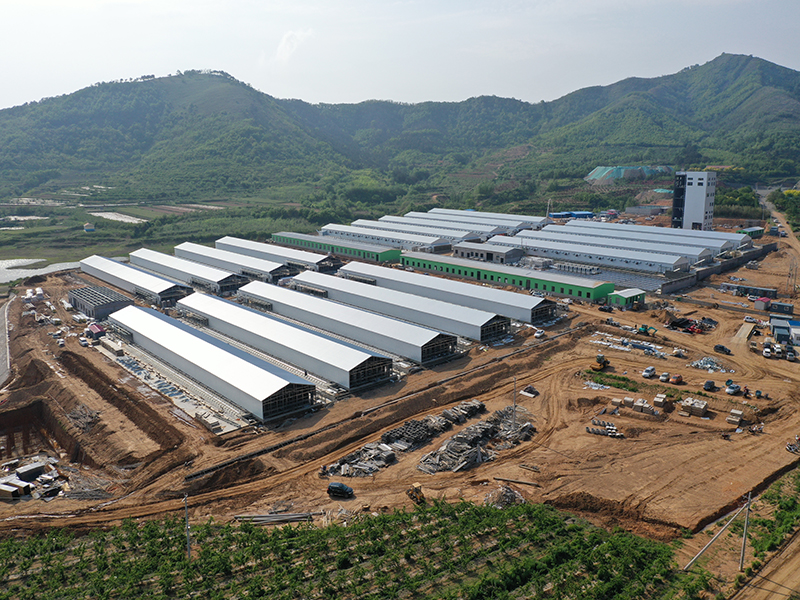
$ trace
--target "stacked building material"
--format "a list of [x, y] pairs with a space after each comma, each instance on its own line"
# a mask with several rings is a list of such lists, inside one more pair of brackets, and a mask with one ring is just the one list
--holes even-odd
[[706, 415], [708, 402], [706, 400], [687, 398], [681, 401], [684, 411], [693, 416], [698, 416], [702, 417]]
[[640, 412], [644, 414], [654, 415], [656, 412], [654, 406], [650, 405], [645, 399], [639, 397], [633, 404], [633, 410], [636, 412]]
[[623, 405], [623, 399], [615, 398], [611, 400], [612, 406], [618, 407]]
[[623, 403], [625, 407], [632, 408], [634, 404], [634, 399], [630, 397], [626, 397], [623, 399]]
[[666, 394], [660, 393], [662, 394], [657, 394], [654, 398], [653, 405], [658, 408], [663, 408], [667, 401]]
[[732, 409], [729, 414], [726, 418], [726, 422], [735, 426], [739, 427], [743, 418], [743, 411], [736, 409]]

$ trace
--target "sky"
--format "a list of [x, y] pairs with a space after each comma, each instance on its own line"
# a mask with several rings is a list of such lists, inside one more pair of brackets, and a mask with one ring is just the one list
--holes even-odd
[[707, 62], [723, 53], [751, 55], [800, 71], [800, 0], [789, 0], [150, 0], [0, 0], [3, 28], [0, 38], [0, 109], [70, 93], [99, 82], [133, 78], [143, 75], [164, 76], [191, 69], [219, 69], [273, 97], [299, 99], [313, 103], [354, 103], [374, 99], [411, 103], [427, 101], [460, 101], [485, 94], [533, 102], [549, 101], [586, 87], [611, 84], [629, 77], [649, 78], [675, 73], [686, 67]]

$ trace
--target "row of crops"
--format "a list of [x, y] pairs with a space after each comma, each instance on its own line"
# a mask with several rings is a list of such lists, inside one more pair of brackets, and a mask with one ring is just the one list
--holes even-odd
[[609, 532], [545, 506], [524, 504], [500, 509], [466, 503], [435, 502], [432, 506], [361, 518], [342, 526], [317, 527], [308, 524], [270, 528], [209, 522], [192, 528], [193, 555], [187, 560], [185, 530], [180, 518], [140, 523], [126, 521], [122, 526], [77, 538], [64, 531], [54, 531], [43, 537], [0, 540], [0, 600], [80, 598], [92, 599], [117, 598], [291, 599], [300, 598], [462, 598], [472, 600], [495, 598], [536, 598], [626, 599], [694, 597], [705, 585], [705, 577], [678, 572], [671, 547], [620, 531]]

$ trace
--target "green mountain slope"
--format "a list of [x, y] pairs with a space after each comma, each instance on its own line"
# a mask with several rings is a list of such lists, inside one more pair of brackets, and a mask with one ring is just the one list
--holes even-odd
[[630, 78], [608, 86], [581, 89], [553, 102], [535, 104], [495, 97], [479, 97], [456, 103], [429, 102], [413, 105], [376, 101], [347, 105], [313, 105], [297, 100], [279, 100], [255, 90], [223, 73], [193, 71], [170, 77], [101, 84], [67, 95], [0, 111], [0, 197], [34, 193], [55, 193], [65, 186], [99, 184], [116, 187], [110, 197], [165, 199], [257, 195], [268, 189], [302, 183], [330, 187], [332, 181], [364, 179], [380, 186], [414, 185], [430, 177], [430, 186], [443, 185], [444, 175], [471, 163], [476, 166], [518, 146], [532, 151], [518, 166], [523, 176], [536, 178], [545, 170], [564, 169], [575, 175], [596, 163], [645, 161], [683, 166], [687, 156], [739, 165], [761, 175], [790, 175], [800, 170], [800, 73], [753, 57], [725, 54], [706, 64], [654, 79]]

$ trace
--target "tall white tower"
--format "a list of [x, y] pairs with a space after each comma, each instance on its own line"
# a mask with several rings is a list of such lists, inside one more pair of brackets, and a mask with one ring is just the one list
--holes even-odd
[[703, 172], [685, 171], [676, 173], [673, 200], [672, 228], [703, 230], [712, 230], [712, 225], [716, 183], [716, 172]]

